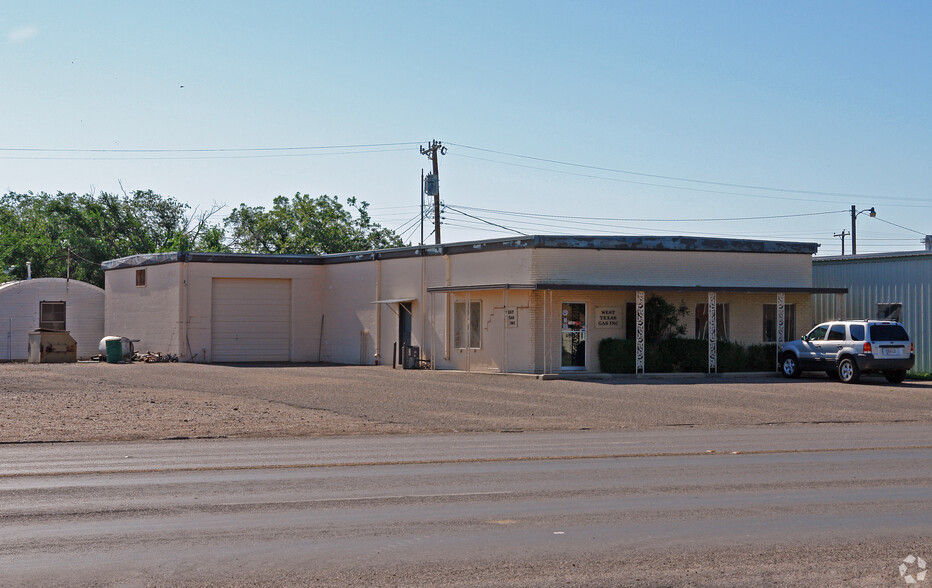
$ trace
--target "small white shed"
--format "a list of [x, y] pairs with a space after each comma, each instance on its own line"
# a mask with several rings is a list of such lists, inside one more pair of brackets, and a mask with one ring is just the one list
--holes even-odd
[[28, 333], [39, 328], [68, 330], [77, 343], [77, 352], [79, 360], [99, 354], [98, 345], [104, 334], [104, 289], [77, 280], [60, 278], [38, 278], [0, 284], [0, 361], [25, 361], [28, 356]]

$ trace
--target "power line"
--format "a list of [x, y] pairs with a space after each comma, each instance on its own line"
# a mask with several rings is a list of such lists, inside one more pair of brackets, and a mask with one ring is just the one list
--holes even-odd
[[463, 215], [480, 221], [487, 224], [511, 231], [522, 235], [527, 236], [527, 233], [522, 232], [503, 225], [498, 224], [464, 212], [452, 206], [445, 204], [445, 208], [459, 213]]
[[[518, 158], [566, 166], [644, 177], [719, 186], [801, 194], [832, 196], [838, 197], [866, 199], [887, 198], [878, 195], [820, 191], [796, 189], [713, 181], [703, 180], [692, 178], [654, 174], [589, 165], [531, 156], [454, 143], [450, 142], [450, 145], [472, 150]], [[926, 201], [926, 198], [909, 198], [904, 197], [900, 199]]]
[[389, 149], [376, 149], [349, 151], [340, 151], [305, 153], [285, 153], [241, 155], [220, 155], [145, 157], [132, 156], [126, 157], [121, 156], [101, 157], [90, 156], [82, 157], [70, 157], [14, 156], [0, 155], [0, 159], [9, 160], [72, 161], [162, 161], [185, 160], [219, 160], [303, 157], [341, 155], [348, 155], [408, 151], [408, 148], [391, 148]]
[[875, 216], [874, 218], [877, 220], [896, 227], [924, 236], [927, 233], [925, 233], [899, 225]]
[[150, 148], [142, 149], [74, 149], [52, 148], [0, 148], [0, 152], [57, 152], [80, 153], [190, 153], [213, 152], [248, 152], [291, 151], [362, 148], [416, 145], [420, 142], [393, 142], [388, 143], [351, 144], [339, 145], [309, 146], [249, 148], [207, 148], [185, 149], [154, 149]]
[[422, 215], [418, 214], [403, 223], [397, 228], [393, 232], [397, 233], [403, 230], [407, 230], [406, 227], [411, 223], [415, 223], [420, 220], [421, 216]]
[[[807, 198], [797, 198], [786, 196], [778, 196], [698, 188], [632, 180], [602, 176], [534, 166], [478, 157], [452, 152], [452, 156], [482, 161], [515, 167], [565, 175], [636, 185], [665, 188], [692, 192], [738, 196], [768, 199], [783, 201], [818, 202], [838, 204], [838, 200], [834, 200]], [[932, 205], [884, 204], [890, 206], [916, 208], [932, 208]], [[914, 200], [909, 198], [887, 197], [876, 197], [880, 199], [899, 199]], [[847, 196], [844, 200], [848, 200]]]
[[473, 207], [457, 204], [456, 206], [463, 209], [477, 211], [528, 217], [558, 219], [591, 220], [628, 222], [710, 222], [731, 221], [764, 220], [802, 217], [844, 213], [848, 213], [847, 209], [816, 212], [779, 215], [743, 217], [703, 218], [619, 218], [552, 215], [540, 213], [530, 213]]

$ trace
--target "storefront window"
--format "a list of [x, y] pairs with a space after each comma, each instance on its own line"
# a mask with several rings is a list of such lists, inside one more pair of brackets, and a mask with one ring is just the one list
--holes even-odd
[[477, 349], [481, 348], [481, 303], [477, 301], [472, 302], [458, 301], [454, 303], [454, 347], [458, 349], [463, 349], [467, 348]]
[[[777, 342], [777, 304], [763, 304], [763, 342]], [[791, 341], [795, 339], [796, 304], [786, 304], [784, 307], [784, 337], [783, 341]]]
[[[729, 340], [729, 307], [728, 303], [720, 303], [716, 305], [717, 316], [716, 327], [717, 340]], [[696, 306], [695, 322], [697, 339], [709, 339], [708, 316], [708, 304], [699, 302]]]

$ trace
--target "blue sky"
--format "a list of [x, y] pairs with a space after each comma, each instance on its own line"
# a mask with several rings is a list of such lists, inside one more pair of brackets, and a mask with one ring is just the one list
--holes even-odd
[[[450, 149], [441, 159], [441, 193], [448, 206], [442, 233], [445, 242], [515, 235], [462, 213], [529, 234], [690, 234], [819, 242], [822, 254], [839, 254], [842, 243], [832, 235], [850, 227], [850, 206], [875, 207], [879, 216], [858, 218], [858, 252], [920, 249], [921, 234], [932, 233], [932, 40], [932, 4], [925, 2], [324, 2], [35, 2], [7, 5], [0, 16], [0, 79], [4, 80], [0, 125], [0, 191], [85, 191], [150, 189], [202, 208], [214, 203], [268, 205], [276, 195], [300, 193], [354, 196], [371, 203], [374, 219], [419, 240], [406, 222], [418, 216], [420, 170], [430, 165], [417, 146], [437, 138]], [[381, 145], [377, 146], [277, 151], [273, 148]], [[257, 151], [190, 151], [251, 148]]]

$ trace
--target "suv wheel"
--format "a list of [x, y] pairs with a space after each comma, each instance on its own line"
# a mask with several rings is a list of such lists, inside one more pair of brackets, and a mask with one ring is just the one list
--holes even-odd
[[852, 384], [858, 383], [860, 379], [860, 371], [855, 361], [850, 357], [843, 357], [838, 364], [838, 372], [839, 378], [842, 382]]
[[798, 378], [801, 374], [801, 372], [798, 361], [795, 355], [789, 354], [785, 354], [781, 360], [781, 371], [786, 378]]
[[888, 382], [897, 384], [901, 383], [905, 380], [906, 374], [906, 370], [886, 370], [884, 374]]

